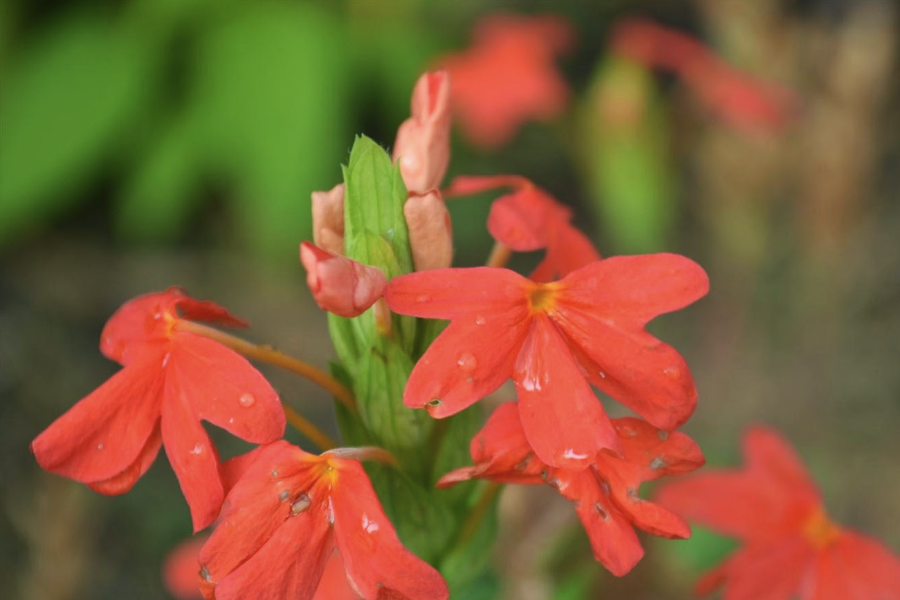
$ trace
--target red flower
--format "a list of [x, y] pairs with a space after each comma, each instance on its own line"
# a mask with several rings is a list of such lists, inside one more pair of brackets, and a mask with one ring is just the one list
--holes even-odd
[[200, 600], [202, 596], [197, 583], [197, 572], [199, 568], [198, 556], [202, 547], [206, 543], [207, 536], [202, 536], [189, 539], [180, 543], [168, 553], [163, 565], [163, 580], [165, 587], [169, 594], [180, 600]]
[[619, 54], [652, 68], [659, 68], [676, 73], [687, 83], [700, 100], [727, 122], [738, 128], [778, 130], [784, 126], [789, 116], [792, 102], [791, 95], [783, 89], [754, 79], [724, 62], [698, 41], [684, 34], [648, 21], [638, 19], [625, 21], [616, 26], [612, 39], [612, 47]]
[[516, 252], [528, 252], [546, 248], [546, 256], [529, 278], [536, 281], [547, 282], [565, 275], [601, 258], [591, 242], [583, 233], [570, 224], [571, 210], [524, 177], [503, 175], [499, 176], [463, 176], [455, 178], [446, 192], [446, 196], [470, 195], [501, 187], [511, 187], [513, 191], [495, 200], [491, 207], [487, 225], [490, 233], [497, 240]]
[[307, 272], [307, 283], [318, 305], [324, 310], [346, 317], [356, 317], [370, 308], [382, 295], [386, 280], [384, 274], [380, 269], [357, 262], [343, 256], [334, 254], [307, 242], [301, 242], [299, 252], [300, 260]]
[[434, 418], [450, 416], [496, 390], [511, 376], [517, 385], [525, 434], [541, 460], [556, 467], [585, 468], [600, 449], [622, 446], [603, 408], [591, 390], [588, 382], [634, 410], [656, 427], [673, 430], [691, 415], [696, 403], [696, 389], [686, 362], [676, 351], [644, 331], [645, 324], [655, 316], [684, 307], [708, 292], [708, 279], [702, 268], [687, 258], [669, 254], [609, 258], [578, 269], [559, 281], [542, 285], [508, 270], [495, 268], [443, 269], [410, 274], [391, 280], [384, 295], [392, 311], [427, 318], [452, 320], [415, 366], [404, 392], [405, 405], [415, 408], [426, 407]]
[[336, 548], [340, 553], [350, 585], [365, 599], [404, 598], [411, 600], [439, 600], [448, 598], [447, 586], [437, 571], [404, 548], [383, 511], [368, 478], [359, 462], [325, 454], [316, 457], [282, 440], [263, 448], [226, 498], [218, 526], [201, 552], [201, 586], [206, 597], [221, 600], [252, 598], [263, 600], [288, 599], [303, 600], [313, 598], [329, 557]]
[[536, 484], [544, 482], [556, 487], [563, 496], [575, 503], [577, 513], [589, 537], [596, 559], [618, 577], [627, 573], [643, 557], [643, 550], [634, 531], [635, 526], [652, 534], [672, 538], [686, 538], [691, 534], [685, 522], [678, 516], [637, 496], [640, 484], [663, 476], [690, 472], [702, 466], [704, 459], [695, 443], [682, 433], [661, 431], [636, 418], [614, 419], [614, 427], [624, 449], [621, 458], [606, 451], [597, 454], [590, 468], [579, 470], [550, 467], [535, 456], [523, 429], [516, 403], [508, 403], [496, 408], [485, 426], [472, 440], [470, 452], [475, 465], [448, 473], [438, 483], [438, 487], [447, 487], [460, 481], [477, 478], [506, 483]]
[[658, 495], [660, 503], [720, 533], [739, 538], [745, 546], [698, 583], [698, 592], [704, 594], [724, 585], [726, 600], [787, 600], [798, 597], [802, 600], [900, 600], [900, 559], [877, 541], [836, 525], [826, 515], [820, 494], [802, 463], [783, 438], [769, 428], [757, 427], [749, 430], [744, 439], [745, 468], [714, 470], [665, 486]]
[[473, 144], [486, 148], [499, 147], [509, 140], [523, 122], [533, 119], [545, 121], [554, 118], [565, 109], [570, 94], [554, 63], [555, 56], [569, 49], [573, 33], [568, 23], [552, 15], [528, 17], [503, 14], [486, 17], [475, 28], [472, 46], [464, 52], [441, 58], [438, 63], [450, 73], [452, 84], [450, 91], [451, 105], [465, 134]]
[[101, 352], [125, 367], [58, 419], [32, 442], [32, 450], [43, 469], [83, 482], [102, 494], [120, 494], [128, 491], [152, 463], [163, 444], [190, 508], [195, 532], [210, 524], [219, 510], [224, 494], [220, 479], [218, 453], [201, 424], [202, 418], [253, 444], [270, 442], [283, 436], [286, 421], [277, 395], [262, 375], [237, 353], [210, 339], [178, 329], [184, 319], [215, 321], [236, 326], [244, 323], [213, 303], [193, 300], [174, 288], [166, 292], [144, 295], [125, 304], [110, 318], [102, 334]]

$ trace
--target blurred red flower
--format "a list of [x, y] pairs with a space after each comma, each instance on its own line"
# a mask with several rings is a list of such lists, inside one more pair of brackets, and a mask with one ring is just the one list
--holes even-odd
[[413, 600], [441, 600], [448, 598], [447, 586], [436, 570], [407, 550], [399, 541], [393, 526], [384, 513], [368, 478], [359, 462], [326, 454], [315, 456], [283, 441], [278, 441], [254, 452], [252, 461], [229, 493], [222, 508], [220, 522], [200, 554], [200, 584], [206, 598], [224, 600], [251, 598], [308, 600], [314, 597], [327, 564], [335, 549], [339, 551], [350, 587], [367, 600], [398, 597]]
[[779, 434], [765, 427], [754, 427], [744, 437], [745, 468], [712, 470], [665, 485], [658, 494], [659, 503], [714, 531], [740, 539], [744, 546], [697, 583], [698, 594], [706, 594], [723, 586], [726, 600], [789, 600], [798, 596], [802, 600], [900, 600], [900, 558], [876, 540], [835, 524], [827, 515], [818, 489], [796, 454]]
[[522, 123], [531, 120], [549, 121], [562, 113], [568, 103], [569, 91], [554, 62], [556, 57], [571, 47], [574, 33], [566, 21], [555, 15], [527, 16], [495, 14], [483, 18], [474, 29], [472, 45], [465, 51], [440, 58], [437, 63], [449, 72], [452, 84], [450, 89], [451, 107], [464, 133], [472, 144], [485, 148], [496, 148], [509, 141]]
[[630, 571], [643, 555], [643, 549], [634, 531], [634, 527], [655, 535], [671, 538], [686, 538], [691, 534], [688, 526], [680, 517], [655, 504], [637, 497], [640, 484], [664, 476], [690, 472], [702, 466], [704, 459], [697, 445], [683, 433], [660, 431], [639, 419], [627, 418], [612, 420], [622, 446], [621, 457], [604, 450], [594, 456], [590, 468], [579, 470], [554, 468], [544, 463], [536, 456], [525, 435], [516, 402], [498, 406], [483, 429], [471, 441], [470, 452], [475, 465], [447, 473], [438, 483], [438, 487], [446, 487], [471, 478], [489, 479], [495, 482], [529, 484], [548, 483], [575, 504], [577, 513], [589, 537], [596, 559], [619, 577]]
[[620, 441], [589, 382], [664, 430], [676, 428], [690, 416], [696, 404], [696, 385], [682, 356], [643, 330], [652, 317], [685, 307], [708, 292], [708, 278], [700, 265], [673, 253], [610, 258], [592, 263], [553, 283], [537, 283], [510, 270], [493, 268], [443, 269], [414, 273], [392, 279], [384, 294], [392, 311], [424, 318], [451, 319], [451, 323], [431, 345], [413, 369], [404, 392], [404, 403], [411, 408], [426, 408], [434, 418], [452, 415], [496, 390], [510, 377], [515, 381], [525, 435], [540, 460], [557, 467], [585, 468], [602, 448], [620, 449]]
[[211, 524], [219, 510], [225, 493], [220, 479], [218, 452], [200, 422], [206, 420], [249, 442], [265, 444], [283, 436], [286, 421], [277, 395], [265, 378], [240, 355], [215, 341], [178, 328], [185, 319], [212, 321], [241, 327], [244, 323], [213, 303], [191, 299], [175, 288], [164, 292], [144, 295], [126, 303], [111, 317], [101, 335], [101, 352], [125, 367], [54, 422], [32, 442], [31, 447], [40, 465], [46, 470], [77, 480], [104, 494], [126, 493], [151, 465], [163, 444], [189, 506], [195, 532]]

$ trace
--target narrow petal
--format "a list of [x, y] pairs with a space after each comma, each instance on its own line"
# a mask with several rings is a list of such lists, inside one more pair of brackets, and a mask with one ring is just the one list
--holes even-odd
[[732, 556], [724, 566], [725, 582], [724, 600], [790, 600], [798, 596], [801, 583], [808, 575], [814, 563], [814, 554], [812, 548], [797, 536], [780, 540], [772, 544], [750, 546], [742, 549]]
[[351, 586], [366, 600], [377, 600], [383, 598], [402, 598], [406, 600], [443, 600], [449, 597], [448, 588], [440, 574], [432, 567], [408, 551], [399, 541], [393, 526], [386, 516], [366, 474], [359, 463], [351, 461], [341, 461], [333, 498], [335, 539], [343, 560]]
[[837, 542], [820, 552], [816, 568], [816, 574], [810, 591], [802, 600], [900, 600], [900, 557], [878, 541], [851, 531], [846, 531]]
[[248, 326], [247, 322], [233, 315], [226, 309], [211, 301], [194, 299], [184, 295], [176, 301], [176, 306], [179, 316], [184, 319], [211, 322], [221, 325], [226, 326], [243, 328]]
[[157, 426], [160, 413], [160, 401], [163, 383], [161, 358], [152, 357], [148, 360], [125, 367], [60, 417], [32, 442], [31, 447], [39, 464], [48, 471], [85, 483], [100, 482], [116, 477], [135, 463]]
[[437, 189], [423, 195], [411, 194], [404, 205], [404, 216], [408, 227], [410, 246], [416, 271], [422, 271], [441, 268], [447, 268], [451, 265], [453, 254], [452, 226], [449, 212]]
[[328, 191], [314, 191], [311, 195], [313, 237], [315, 245], [331, 253], [339, 255], [344, 255], [344, 184], [340, 183]]
[[188, 400], [193, 412], [198, 418], [206, 420], [249, 442], [260, 444], [275, 441], [283, 436], [285, 428], [285, 417], [278, 395], [261, 373], [254, 368], [247, 360], [232, 350], [212, 340], [186, 332], [179, 332], [174, 337], [169, 363], [169, 374], [167, 386]]
[[392, 158], [399, 161], [402, 176], [407, 189], [411, 193], [424, 193], [438, 186], [444, 177], [450, 158], [450, 134], [451, 118], [449, 102], [450, 80], [446, 71], [434, 71], [423, 74], [417, 82], [413, 92], [411, 106], [411, 117], [402, 123], [398, 129]]
[[655, 317], [685, 307], [707, 294], [709, 289], [708, 276], [701, 267], [689, 259], [679, 255], [662, 253], [649, 255], [614, 257], [592, 263], [570, 274], [564, 279], [559, 301], [562, 306], [576, 308], [621, 329], [635, 331]]
[[548, 282], [562, 278], [579, 269], [589, 264], [600, 260], [601, 256], [587, 236], [579, 230], [563, 221], [555, 228], [547, 245], [547, 253], [544, 259], [530, 276], [532, 280], [540, 282]]
[[311, 600], [315, 593], [333, 549], [331, 531], [326, 521], [309, 510], [288, 518], [253, 556], [218, 583], [215, 589], [215, 600], [245, 600], [249, 598], [256, 600]]
[[668, 430], [677, 428], [688, 419], [696, 407], [697, 393], [693, 378], [687, 364], [677, 351], [643, 331], [631, 331], [620, 328], [590, 312], [570, 307], [555, 309], [551, 315], [570, 342], [591, 383], [616, 400], [624, 404], [656, 427]]
[[755, 426], [747, 431], [743, 439], [743, 451], [748, 469], [764, 475], [783, 487], [785, 495], [790, 495], [801, 501], [820, 504], [822, 500], [816, 485], [800, 458], [786, 440], [773, 429], [762, 426]]
[[490, 318], [493, 314], [506, 312], [514, 307], [525, 312], [528, 291], [532, 285], [527, 279], [510, 270], [485, 267], [462, 269], [438, 269], [401, 276], [390, 281], [385, 291], [385, 297], [391, 309], [397, 313], [435, 319], [453, 319], [463, 316]]
[[162, 443], [160, 428], [156, 427], [149, 438], [138, 456], [132, 464], [119, 474], [109, 479], [96, 482], [88, 483], [89, 487], [96, 492], [106, 495], [119, 495], [128, 492], [150, 467], [155, 460], [161, 447]]
[[520, 324], [525, 320], [524, 308], [515, 307], [504, 312], [485, 313], [484, 317], [476, 316], [456, 319], [436, 339], [414, 367], [404, 391], [404, 403], [411, 408], [426, 408], [433, 417], [442, 418], [456, 413], [498, 389], [511, 376], [517, 351], [521, 345], [526, 331]]
[[176, 383], [178, 377], [167, 377], [162, 409], [162, 438], [169, 461], [178, 479], [183, 494], [190, 508], [194, 532], [201, 530], [213, 522], [219, 512], [225, 494], [219, 475], [219, 463], [217, 450], [200, 423], [198, 417], [191, 408], [189, 399], [182, 388]]
[[533, 318], [533, 324], [515, 365], [515, 379], [519, 401], [520, 416], [526, 437], [540, 459], [553, 466], [577, 469], [587, 467], [601, 449], [608, 448], [618, 451], [620, 447], [619, 439], [598, 398], [594, 395], [557, 330], [545, 315]]
[[473, 195], [502, 187], [517, 188], [533, 185], [527, 178], [515, 175], [494, 175], [490, 176], [457, 176], [451, 182], [450, 186], [443, 191], [443, 195], [448, 198], [452, 197]]

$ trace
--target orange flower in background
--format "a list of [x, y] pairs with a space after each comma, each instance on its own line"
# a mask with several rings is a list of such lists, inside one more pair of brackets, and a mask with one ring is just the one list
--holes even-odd
[[87, 484], [95, 491], [106, 494], [125, 494], [152, 464], [163, 444], [189, 506], [195, 532], [206, 527], [215, 519], [225, 495], [219, 475], [219, 454], [200, 421], [207, 421], [251, 443], [268, 443], [280, 438], [285, 430], [285, 417], [276, 391], [247, 360], [232, 350], [208, 338], [178, 328], [184, 320], [202, 320], [240, 326], [245, 324], [214, 303], [191, 299], [175, 288], [164, 292], [144, 295], [126, 303], [110, 318], [101, 336], [101, 352], [125, 367], [54, 422], [32, 442], [31, 447], [39, 464], [46, 470]]
[[426, 408], [434, 418], [451, 416], [498, 389], [510, 377], [516, 384], [524, 430], [530, 444], [542, 461], [558, 467], [585, 468], [602, 448], [620, 449], [620, 442], [603, 407], [589, 386], [593, 385], [662, 429], [674, 429], [686, 421], [696, 406], [697, 393], [691, 373], [681, 354], [643, 330], [647, 322], [656, 316], [685, 307], [708, 292], [708, 277], [701, 267], [685, 257], [669, 254], [609, 258], [586, 265], [557, 282], [539, 284], [510, 270], [497, 268], [443, 269], [413, 273], [392, 279], [384, 296], [393, 312], [425, 318], [452, 320], [415, 366], [404, 390], [404, 403], [411, 408]]
[[186, 540], [177, 545], [169, 552], [164, 561], [162, 572], [164, 586], [171, 595], [180, 600], [201, 600], [202, 596], [197, 581], [197, 573], [200, 568], [198, 558], [200, 551], [209, 536], [203, 535], [202, 536]]
[[630, 571], [643, 555], [643, 549], [634, 531], [634, 527], [655, 535], [671, 538], [687, 538], [690, 534], [688, 526], [681, 518], [658, 505], [641, 499], [637, 494], [641, 483], [665, 476], [690, 472], [702, 466], [704, 459], [697, 445], [684, 434], [659, 430], [636, 418], [613, 419], [615, 431], [621, 441], [622, 456], [605, 451], [598, 453], [589, 467], [581, 470], [554, 468], [544, 463], [536, 456], [525, 435], [516, 402], [509, 402], [498, 407], [483, 428], [471, 441], [470, 451], [474, 466], [458, 469], [442, 477], [437, 487], [448, 487], [462, 481], [476, 478], [505, 483], [533, 484], [548, 483], [575, 504], [577, 513], [589, 537], [596, 559], [619, 577]]
[[411, 600], [441, 600], [449, 597], [446, 584], [436, 570], [407, 550], [399, 541], [393, 526], [386, 516], [366, 474], [358, 461], [340, 458], [333, 454], [312, 455], [282, 440], [254, 452], [240, 467], [244, 473], [229, 493], [223, 505], [219, 524], [200, 554], [200, 584], [206, 598], [224, 600], [252, 598], [309, 600], [314, 596], [328, 562], [335, 550], [339, 550], [350, 586], [365, 599], [404, 598]]
[[793, 109], [794, 99], [788, 91], [778, 86], [758, 80], [726, 63], [700, 42], [681, 32], [641, 19], [633, 19], [620, 22], [613, 31], [611, 45], [614, 52], [650, 68], [656, 68], [676, 73], [709, 109], [731, 125], [746, 130], [779, 130], [785, 126]]
[[571, 48], [574, 33], [566, 21], [555, 15], [530, 16], [495, 14], [484, 18], [475, 26], [471, 46], [465, 51], [440, 58], [437, 62], [450, 73], [452, 84], [450, 92], [452, 110], [467, 139], [474, 145], [484, 148], [496, 148], [508, 142], [522, 124], [531, 120], [550, 121], [565, 110], [569, 97], [568, 86], [555, 65], [555, 58]]
[[716, 532], [740, 539], [743, 547], [697, 583], [698, 594], [706, 594], [723, 586], [726, 600], [859, 600], [900, 600], [900, 558], [876, 540], [835, 524], [827, 515], [818, 489], [796, 454], [779, 434], [765, 427], [754, 427], [744, 437], [745, 468], [706, 470], [702, 473], [667, 485], [658, 494], [659, 503]]

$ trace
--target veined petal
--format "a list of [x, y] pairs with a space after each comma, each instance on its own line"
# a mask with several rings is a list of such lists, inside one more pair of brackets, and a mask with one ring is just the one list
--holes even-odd
[[705, 295], [709, 289], [709, 281], [706, 272], [694, 262], [680, 255], [662, 253], [649, 255], [612, 257], [592, 263], [571, 273], [563, 280], [559, 295], [560, 313], [571, 307], [611, 326], [630, 331], [640, 330], [649, 321], [655, 317], [687, 306]]
[[820, 552], [817, 562], [814, 581], [808, 594], [803, 595], [803, 600], [900, 600], [900, 558], [877, 540], [846, 530], [835, 543]]
[[351, 586], [366, 600], [377, 600], [383, 598], [402, 598], [408, 600], [443, 600], [449, 597], [448, 588], [440, 574], [432, 567], [408, 551], [399, 541], [393, 526], [384, 513], [366, 474], [358, 462], [341, 460], [338, 473], [333, 499], [335, 539], [343, 560]]
[[151, 357], [147, 360], [125, 367], [56, 420], [32, 442], [31, 447], [39, 464], [46, 470], [85, 483], [101, 482], [117, 476], [134, 464], [147, 444], [159, 422], [163, 375], [160, 357]]
[[557, 467], [580, 469], [593, 462], [597, 453], [604, 448], [620, 450], [619, 439], [598, 398], [593, 394], [559, 333], [547, 317], [539, 315], [533, 319], [531, 329], [519, 353], [514, 375], [519, 399], [519, 411], [525, 435], [537, 454], [544, 462]]
[[162, 443], [160, 428], [155, 427], [140, 453], [132, 464], [119, 474], [108, 479], [96, 482], [88, 483], [89, 487], [96, 492], [106, 495], [120, 495], [130, 490], [137, 481], [148, 470], [155, 460], [161, 447]]
[[814, 554], [811, 547], [799, 537], [780, 539], [775, 543], [749, 546], [738, 551], [721, 567], [720, 581], [724, 581], [725, 589], [723, 596], [724, 600], [790, 600], [797, 597], [802, 582], [807, 576], [814, 563]]
[[189, 506], [195, 533], [213, 522], [220, 510], [224, 495], [222, 484], [219, 475], [219, 465], [218, 452], [190, 406], [190, 400], [177, 382], [178, 376], [169, 376], [166, 381], [162, 410], [161, 428], [163, 441], [169, 461], [178, 479], [183, 494]]
[[497, 313], [505, 313], [515, 310], [525, 316], [528, 291], [532, 285], [527, 279], [510, 270], [486, 267], [438, 269], [408, 274], [391, 280], [385, 289], [385, 298], [393, 312], [424, 318], [453, 319], [462, 316], [482, 317], [488, 319]]
[[285, 418], [278, 395], [265, 378], [244, 358], [232, 350], [215, 341], [187, 332], [175, 333], [169, 359], [167, 384], [189, 401], [196, 418], [204, 419], [242, 439], [257, 444], [272, 442], [282, 437], [285, 429]]
[[215, 600], [245, 600], [251, 598], [255, 600], [312, 600], [334, 546], [330, 529], [326, 520], [309, 510], [289, 517], [274, 533], [256, 553], [216, 585]]
[[433, 417], [442, 418], [456, 413], [496, 390], [511, 376], [516, 355], [527, 330], [519, 324], [526, 320], [525, 309], [517, 307], [502, 312], [487, 313], [479, 319], [480, 314], [455, 319], [436, 339], [414, 367], [404, 391], [404, 403], [411, 408], [426, 408]]
[[555, 309], [550, 315], [568, 338], [592, 384], [616, 400], [624, 404], [655, 426], [665, 430], [676, 429], [688, 419], [696, 407], [697, 393], [693, 378], [685, 361], [677, 351], [645, 332], [622, 329], [589, 312], [567, 306], [565, 309]]

